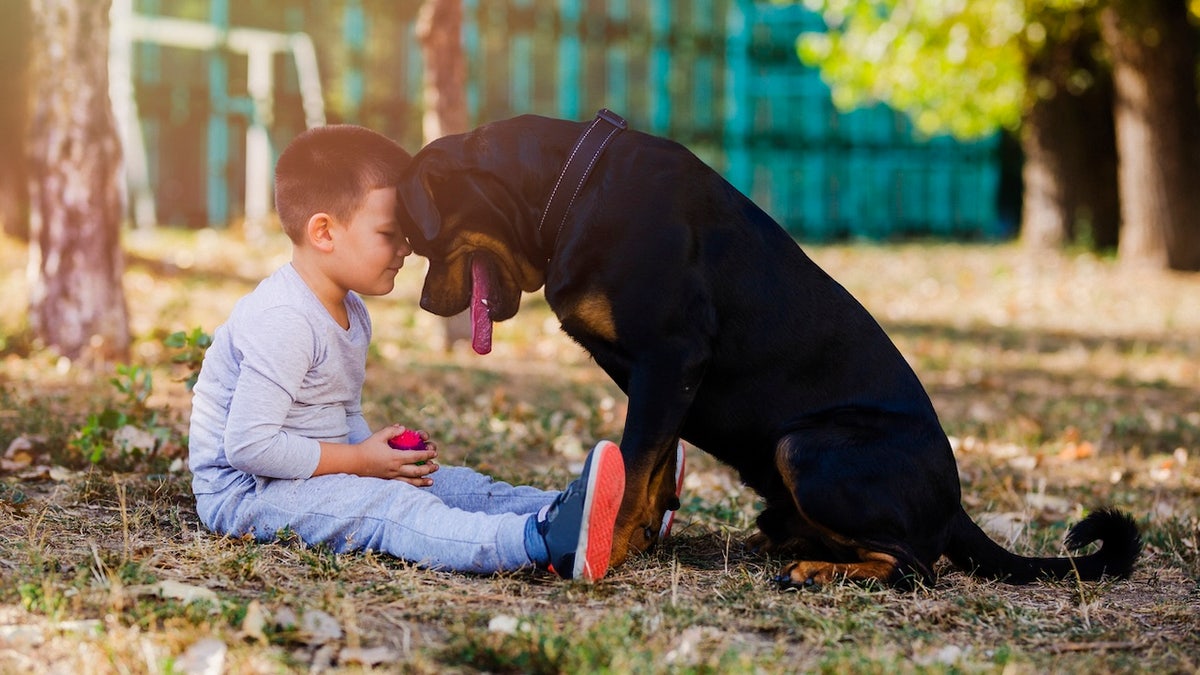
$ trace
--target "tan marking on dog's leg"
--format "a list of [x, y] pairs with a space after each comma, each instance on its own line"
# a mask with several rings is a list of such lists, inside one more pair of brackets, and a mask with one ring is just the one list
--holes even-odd
[[644, 501], [644, 497], [636, 487], [631, 486], [627, 476], [626, 490], [621, 508], [614, 528], [613, 541], [613, 547], [610, 558], [610, 567], [615, 567], [621, 564], [632, 553], [640, 552], [636, 545], [640, 541], [638, 521], [640, 517], [640, 506]]
[[898, 560], [892, 555], [880, 552], [860, 550], [859, 555], [863, 557], [861, 562], [835, 563], [819, 561], [796, 561], [785, 567], [781, 576], [795, 586], [832, 583], [840, 578], [855, 581], [867, 581], [874, 580], [886, 585], [898, 566]]
[[675, 501], [674, 453], [670, 453], [663, 463], [655, 467], [649, 478], [643, 482], [627, 466], [626, 489], [622, 505], [614, 531], [614, 544], [609, 566], [615, 567], [625, 560], [628, 556], [646, 551], [656, 544], [659, 530], [667, 505]]

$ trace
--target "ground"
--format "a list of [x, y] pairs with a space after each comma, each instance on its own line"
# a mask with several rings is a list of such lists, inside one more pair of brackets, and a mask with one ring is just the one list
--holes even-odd
[[[807, 591], [780, 591], [769, 582], [785, 561], [743, 551], [759, 503], [728, 470], [694, 449], [673, 539], [591, 587], [535, 572], [483, 577], [424, 570], [376, 553], [337, 555], [287, 539], [267, 544], [215, 537], [197, 522], [183, 465], [188, 395], [166, 336], [198, 327], [210, 334], [238, 297], [287, 257], [283, 237], [271, 235], [248, 241], [238, 233], [130, 232], [126, 284], [136, 341], [133, 358], [120, 370], [54, 358], [30, 339], [24, 323], [26, 249], [16, 241], [0, 241], [0, 481], [0, 672], [204, 672], [209, 664], [237, 673], [315, 670], [425, 672], [1046, 672], [1197, 672], [1200, 653], [1200, 276], [1130, 270], [1089, 254], [1032, 255], [1009, 243], [806, 246], [811, 256], [863, 302], [898, 344], [927, 386], [956, 450], [967, 509], [999, 540], [1021, 553], [1059, 554], [1064, 530], [1090, 508], [1113, 504], [1131, 513], [1145, 532], [1145, 553], [1131, 580], [1094, 583], [1041, 583], [1018, 587], [975, 579], [944, 565], [936, 585], [907, 593], [841, 583]], [[516, 319], [497, 326], [494, 353], [478, 358], [464, 345], [442, 350], [440, 321], [415, 309], [423, 265], [412, 258], [392, 296], [370, 300], [376, 335], [364, 403], [372, 425], [395, 421], [426, 429], [439, 441], [445, 463], [468, 463], [507, 480], [558, 488], [577, 471], [584, 452], [598, 438], [620, 439], [625, 399], [583, 352], [563, 336], [539, 295], [527, 296]], [[119, 426], [126, 451], [112, 445]]]

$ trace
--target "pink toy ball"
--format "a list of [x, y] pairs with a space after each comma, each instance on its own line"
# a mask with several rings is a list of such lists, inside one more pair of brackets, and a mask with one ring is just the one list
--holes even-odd
[[389, 446], [398, 450], [422, 450], [426, 449], [426, 443], [416, 430], [406, 430], [400, 434], [389, 439], [388, 442]]
[[[414, 430], [406, 430], [400, 434], [392, 437], [388, 440], [389, 446], [397, 450], [425, 450], [427, 446], [426, 442], [421, 438], [418, 431]], [[426, 461], [422, 460], [415, 463], [417, 466], [425, 465]]]

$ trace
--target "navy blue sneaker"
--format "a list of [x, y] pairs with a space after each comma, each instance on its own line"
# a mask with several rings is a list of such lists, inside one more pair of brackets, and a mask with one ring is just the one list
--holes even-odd
[[609, 441], [600, 441], [586, 458], [582, 474], [566, 488], [547, 509], [536, 524], [537, 531], [542, 536], [549, 554], [549, 570], [562, 578], [583, 580], [594, 583], [607, 573], [612, 550], [614, 526], [622, 501], [625, 485], [625, 469], [619, 446]]

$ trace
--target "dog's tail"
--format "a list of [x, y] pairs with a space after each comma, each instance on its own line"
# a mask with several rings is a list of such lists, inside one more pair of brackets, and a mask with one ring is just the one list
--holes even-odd
[[1082, 580], [1097, 580], [1106, 575], [1121, 578], [1129, 577], [1143, 545], [1136, 523], [1127, 515], [1115, 509], [1098, 509], [1070, 529], [1064, 541], [1068, 551], [1077, 551], [1096, 541], [1102, 541], [1102, 546], [1096, 552], [1076, 557], [1026, 557], [1014, 554], [992, 541], [961, 507], [950, 530], [946, 556], [959, 568], [980, 576], [998, 579], [1015, 584], [1023, 584], [1042, 578], [1061, 579], [1077, 577]]

